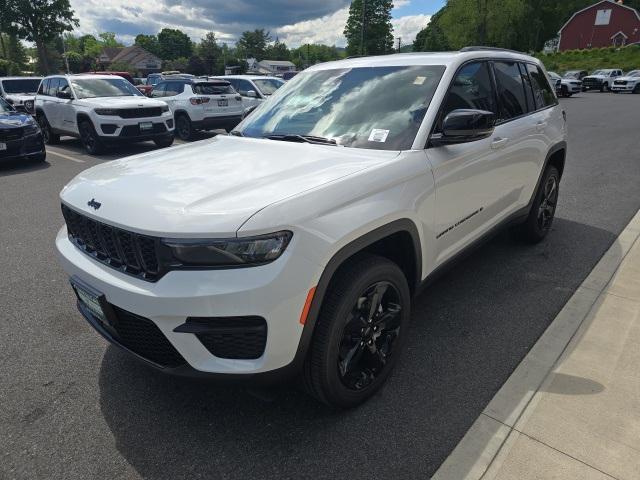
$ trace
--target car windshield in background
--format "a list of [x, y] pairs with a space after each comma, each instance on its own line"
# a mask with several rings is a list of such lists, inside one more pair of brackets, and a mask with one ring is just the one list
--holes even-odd
[[0, 99], [0, 114], [4, 114], [13, 112], [13, 110], [11, 106], [4, 100], [1, 97]]
[[635, 71], [630, 71], [627, 75], [627, 76], [632, 77], [640, 77], [640, 70], [633, 70]]
[[193, 93], [201, 95], [207, 95], [230, 94], [234, 94], [236, 93], [228, 82], [199, 82], [192, 85]]
[[135, 96], [143, 96], [136, 87], [129, 82], [121, 78], [94, 78], [90, 79], [71, 79], [71, 83], [78, 99], [106, 97]]
[[16, 79], [14, 80], [2, 80], [2, 87], [5, 93], [10, 94], [30, 93], [34, 93], [38, 90], [41, 79]]
[[253, 79], [254, 82], [260, 90], [262, 94], [268, 96], [273, 94], [277, 90], [284, 85], [284, 81], [273, 79]]
[[331, 139], [339, 145], [348, 147], [393, 150], [405, 150], [410, 149], [440, 80], [445, 70], [445, 66], [390, 66], [385, 67], [321, 70], [301, 73], [284, 86], [272, 99], [257, 110], [245, 121], [240, 132], [245, 136], [261, 138], [272, 136], [311, 136]]

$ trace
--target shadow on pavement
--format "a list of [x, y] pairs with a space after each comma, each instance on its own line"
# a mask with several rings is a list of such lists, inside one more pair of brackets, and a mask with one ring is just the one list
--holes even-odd
[[31, 160], [27, 160], [17, 159], [19, 160], [4, 161], [0, 160], [0, 177], [23, 174], [46, 169], [50, 167], [49, 162], [40, 162]]
[[[114, 347], [107, 349], [99, 374], [101, 411], [113, 434], [119, 452], [142, 477], [158, 479], [199, 478], [429, 478], [447, 456], [616, 237], [611, 232], [558, 218], [548, 240], [534, 247], [514, 242], [505, 231], [447, 272], [414, 301], [410, 339], [398, 368], [382, 391], [360, 408], [344, 412], [333, 412], [291, 386], [278, 389], [272, 402], [261, 401], [240, 388], [164, 376], [143, 366]], [[592, 388], [576, 381], [576, 390]]]

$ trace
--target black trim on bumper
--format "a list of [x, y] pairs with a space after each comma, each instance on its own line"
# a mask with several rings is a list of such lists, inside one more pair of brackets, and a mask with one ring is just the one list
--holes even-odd
[[200, 121], [193, 121], [192, 123], [193, 127], [197, 129], [204, 130], [221, 129], [230, 130], [234, 128], [242, 121], [242, 115], [235, 115], [229, 116], [208, 117]]

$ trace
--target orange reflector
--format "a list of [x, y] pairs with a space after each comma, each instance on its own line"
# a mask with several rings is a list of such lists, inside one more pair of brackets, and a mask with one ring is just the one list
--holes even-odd
[[300, 324], [305, 325], [310, 309], [311, 305], [316, 289], [315, 285], [314, 287], [313, 287], [309, 290], [300, 318]]

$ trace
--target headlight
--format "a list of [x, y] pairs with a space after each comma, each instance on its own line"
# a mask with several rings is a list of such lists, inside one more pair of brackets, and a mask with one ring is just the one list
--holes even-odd
[[118, 116], [118, 111], [114, 109], [95, 109], [95, 113], [98, 115], [103, 116]]
[[23, 126], [23, 133], [26, 135], [35, 133], [39, 131], [39, 127], [37, 123], [30, 123]]
[[165, 105], [161, 107], [161, 112], [166, 113], [164, 112], [169, 112], [169, 108], [168, 105]]
[[271, 234], [253, 237], [220, 239], [197, 239], [193, 240], [175, 239], [165, 239], [161, 242], [170, 249], [173, 266], [196, 267], [226, 267], [260, 265], [275, 261], [284, 251], [292, 238], [292, 231], [282, 231]]

